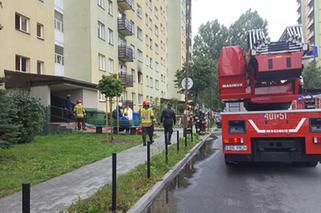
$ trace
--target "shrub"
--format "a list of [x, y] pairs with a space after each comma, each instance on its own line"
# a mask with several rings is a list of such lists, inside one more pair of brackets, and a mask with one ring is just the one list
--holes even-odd
[[14, 104], [17, 109], [17, 116], [13, 119], [13, 123], [18, 126], [18, 130], [19, 136], [18, 143], [26, 143], [31, 142], [34, 136], [42, 132], [45, 116], [45, 112], [44, 108], [38, 99], [31, 96], [28, 93], [21, 91], [10, 92], [10, 97]]
[[17, 109], [14, 104], [13, 101], [4, 91], [0, 90], [0, 142], [0, 148], [6, 148], [11, 144], [17, 143], [19, 140], [19, 133], [18, 128], [19, 130], [19, 125], [14, 123], [14, 120], [17, 119]]

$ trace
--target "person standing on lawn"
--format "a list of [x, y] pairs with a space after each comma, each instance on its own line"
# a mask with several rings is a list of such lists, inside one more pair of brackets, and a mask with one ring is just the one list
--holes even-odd
[[132, 127], [133, 119], [133, 111], [130, 107], [128, 103], [126, 103], [126, 105], [124, 109], [124, 116], [128, 119], [129, 125], [129, 126], [126, 130], [127, 133], [129, 133], [130, 129], [131, 125]]
[[85, 109], [80, 98], [79, 100], [78, 98], [77, 103], [74, 108], [74, 112], [78, 128], [78, 130], [81, 130], [81, 126], [83, 130], [86, 130], [85, 119], [86, 114]]
[[150, 107], [150, 102], [146, 100], [143, 103], [143, 108], [140, 109], [140, 116], [141, 120], [142, 132], [143, 146], [146, 146], [146, 135], [148, 134], [150, 140], [150, 144], [151, 144], [155, 141], [153, 141], [154, 123], [154, 113], [152, 109]]
[[173, 109], [172, 111], [172, 105], [173, 104], [169, 103], [167, 104], [167, 108], [162, 111], [160, 121], [163, 124], [165, 137], [165, 144], [166, 142], [169, 146], [171, 143], [171, 138], [173, 131], [173, 125], [177, 124], [176, 123], [176, 115], [174, 111]]

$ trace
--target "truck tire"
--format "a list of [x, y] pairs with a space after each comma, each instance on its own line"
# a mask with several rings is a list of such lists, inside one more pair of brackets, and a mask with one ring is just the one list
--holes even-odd
[[316, 167], [318, 163], [318, 161], [312, 161], [310, 162], [306, 162], [305, 165], [307, 167]]
[[237, 162], [233, 162], [225, 159], [225, 163], [226, 167], [231, 168], [235, 167], [239, 164]]

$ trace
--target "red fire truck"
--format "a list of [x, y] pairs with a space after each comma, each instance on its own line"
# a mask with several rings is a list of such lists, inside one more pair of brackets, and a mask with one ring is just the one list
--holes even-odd
[[303, 82], [301, 75], [303, 67], [302, 61], [308, 49], [303, 39], [302, 29], [299, 25], [286, 28], [278, 42], [270, 42], [266, 37], [263, 30], [251, 30], [248, 34], [248, 50], [244, 51], [240, 46], [224, 47], [221, 52], [218, 65], [219, 92], [220, 98], [226, 105], [238, 103], [242, 106], [237, 109], [230, 107], [222, 115], [222, 142], [226, 165], [233, 165], [243, 162], [294, 162], [310, 166], [316, 166], [321, 159], [321, 109], [317, 109], [320, 104], [315, 104], [316, 107], [291, 109], [292, 104], [300, 101]]

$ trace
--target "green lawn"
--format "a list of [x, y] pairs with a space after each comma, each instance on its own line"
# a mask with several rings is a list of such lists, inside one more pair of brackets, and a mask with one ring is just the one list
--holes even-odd
[[[109, 156], [114, 152], [119, 152], [139, 144], [141, 141], [141, 136], [131, 135], [126, 135], [114, 136], [117, 141], [113, 144], [109, 143], [103, 143], [106, 139], [106, 135], [89, 134], [81, 133], [74, 133], [70, 134], [43, 136], [37, 136], [32, 143], [27, 144], [15, 145], [8, 149], [0, 149], [0, 197], [3, 197], [21, 189], [21, 184], [26, 181], [30, 181], [33, 185], [47, 180], [54, 177]], [[120, 141], [127, 141], [125, 143]]]
[[[168, 164], [165, 163], [165, 156], [164, 152], [161, 153], [153, 157], [151, 161], [151, 177], [149, 180], [146, 176], [146, 165], [141, 165], [136, 168], [125, 175], [120, 176], [117, 181], [117, 212], [125, 212], [147, 192], [156, 182], [161, 180], [164, 175], [177, 163], [183, 158], [186, 154], [195, 144], [199, 143], [199, 138], [196, 134], [193, 143], [189, 141], [187, 147], [184, 146], [184, 141], [182, 138], [180, 141], [180, 151], [177, 155], [176, 149], [176, 145], [170, 146], [168, 155], [169, 159]], [[91, 197], [87, 199], [80, 200], [71, 206], [68, 211], [70, 213], [100, 213], [111, 212], [111, 190], [112, 192], [111, 185], [106, 185], [97, 192]]]

